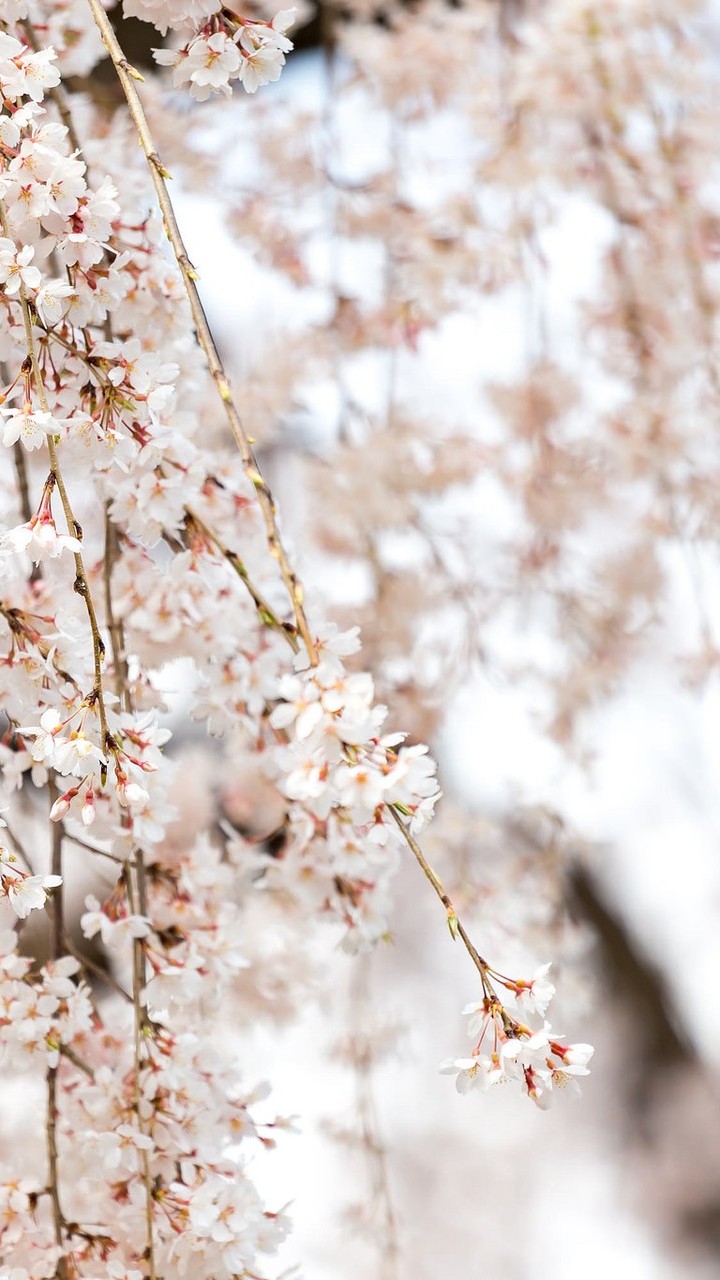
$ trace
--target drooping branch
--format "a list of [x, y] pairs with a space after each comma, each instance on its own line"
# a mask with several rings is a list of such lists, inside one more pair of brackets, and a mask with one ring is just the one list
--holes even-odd
[[[143, 938], [135, 937], [132, 944], [133, 1059], [133, 1105], [139, 1130], [144, 1137], [150, 1136], [142, 1107], [142, 1073], [145, 1062], [145, 1053], [144, 1049], [147, 1020], [144, 1004], [144, 991], [146, 979], [146, 964]], [[144, 1196], [145, 1230], [145, 1254], [148, 1267], [148, 1280], [156, 1280], [153, 1183], [148, 1150], [144, 1145], [140, 1152]], [[130, 909], [133, 914], [146, 914], [146, 897], [144, 865], [141, 851], [136, 848], [125, 866], [124, 879]]]
[[290, 599], [298, 630], [305, 646], [310, 664], [316, 665], [318, 656], [305, 613], [303, 589], [292, 569], [279, 532], [275, 502], [269, 486], [261, 473], [249, 438], [243, 424], [197, 288], [197, 274], [188, 256], [167, 187], [168, 175], [155, 146], [136, 84], [144, 78], [128, 63], [100, 0], [87, 0], [106, 49], [114, 65], [145, 155], [163, 219], [164, 228], [181, 273], [191, 312], [196, 335], [224, 408], [229, 427], [240, 452], [246, 474], [253, 485], [265, 522], [270, 554], [277, 563]]

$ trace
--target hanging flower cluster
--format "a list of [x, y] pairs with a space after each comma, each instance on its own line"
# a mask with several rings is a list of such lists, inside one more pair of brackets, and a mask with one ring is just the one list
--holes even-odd
[[546, 1109], [550, 1106], [553, 1089], [561, 1089], [571, 1085], [579, 1092], [577, 1078], [589, 1074], [588, 1064], [594, 1050], [589, 1044], [564, 1044], [545, 1020], [541, 1029], [534, 1029], [524, 1024], [498, 998], [492, 983], [493, 979], [508, 990], [519, 1012], [527, 1011], [543, 1017], [555, 992], [554, 986], [547, 978], [550, 964], [540, 967], [531, 979], [513, 981], [486, 967], [482, 976], [487, 993], [481, 1002], [467, 1005], [463, 1011], [468, 1018], [468, 1033], [474, 1042], [471, 1055], [445, 1061], [439, 1069], [444, 1073], [456, 1075], [456, 1088], [461, 1094], [476, 1089], [485, 1092], [492, 1084], [514, 1081], [539, 1108]]
[[[156, 213], [135, 139], [120, 125], [97, 144], [78, 136], [64, 97], [49, 97], [67, 72], [101, 52], [93, 21], [112, 48], [102, 5], [16, 3], [4, 7], [0, 32], [0, 352], [4, 457], [0, 498], [7, 528], [0, 543], [0, 694], [7, 724], [0, 747], [4, 795], [11, 808], [0, 865], [4, 917], [0, 943], [0, 1041], [7, 1063], [46, 1097], [27, 1120], [37, 1157], [20, 1184], [5, 1163], [0, 1168], [0, 1256], [14, 1279], [191, 1276], [196, 1280], [226, 1280], [253, 1274], [284, 1237], [286, 1218], [263, 1204], [247, 1168], [250, 1151], [273, 1140], [255, 1113], [265, 1091], [244, 1087], [215, 1030], [215, 1013], [247, 966], [242, 915], [248, 897], [276, 889], [303, 905], [304, 918], [335, 921], [351, 950], [364, 948], [389, 932], [389, 884], [401, 849], [424, 861], [417, 840], [440, 793], [427, 750], [383, 729], [387, 710], [375, 703], [373, 678], [345, 666], [359, 639], [308, 613], [279, 536], [272, 497], [259, 471], [193, 298], [193, 273], [181, 253], [173, 263], [163, 240], [172, 210]], [[170, 657], [193, 669], [193, 716], [252, 760], [279, 804], [281, 841], [273, 855], [211, 823], [179, 836], [173, 825], [182, 799], [165, 745], [159, 672]], [[248, 92], [278, 76], [288, 48], [288, 15], [252, 23], [203, 4], [136, 1], [124, 10], [192, 35], [172, 61], [176, 80], [201, 98], [239, 78]], [[102, 940], [108, 962], [99, 975], [111, 992], [110, 1004], [95, 999], [88, 982], [98, 963], [78, 950], [65, 923], [69, 860], [80, 856], [115, 873], [104, 894], [88, 896], [79, 926], [87, 940]], [[52, 956], [39, 970], [18, 953], [20, 922], [46, 909]], [[538, 1038], [517, 1031], [522, 1053], [504, 1052], [503, 1070], [532, 1072], [535, 1093], [549, 1089]], [[196, 328], [242, 457], [219, 435], [202, 355], [191, 338]], [[577, 1052], [545, 1039], [546, 1055], [578, 1073]], [[28, 36], [39, 16], [58, 37], [57, 51]], [[156, 178], [163, 167], [146, 145]]]
[[173, 84], [177, 88], [187, 85], [193, 97], [203, 102], [213, 93], [231, 94], [231, 83], [238, 80], [247, 93], [254, 94], [259, 87], [279, 79], [287, 52], [294, 46], [285, 33], [294, 20], [294, 9], [278, 12], [271, 22], [251, 21], [225, 14], [208, 22], [179, 50], [157, 49], [154, 54], [156, 62], [173, 68]]

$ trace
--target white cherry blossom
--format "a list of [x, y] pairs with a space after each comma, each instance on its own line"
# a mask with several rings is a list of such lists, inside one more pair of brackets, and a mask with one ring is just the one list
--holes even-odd
[[507, 1082], [508, 1078], [505, 1074], [498, 1055], [478, 1055], [465, 1058], [447, 1059], [438, 1069], [444, 1074], [452, 1074], [456, 1076], [456, 1088], [459, 1093], [464, 1094], [476, 1088], [485, 1093], [492, 1085], [503, 1082]]
[[150, 922], [142, 916], [130, 915], [114, 918], [102, 910], [100, 902], [91, 895], [86, 898], [86, 911], [82, 916], [80, 922], [83, 933], [87, 938], [92, 938], [99, 933], [104, 945], [111, 949], [119, 949], [133, 939], [146, 937], [150, 931]]
[[59, 534], [52, 519], [38, 519], [18, 527], [4, 534], [0, 540], [0, 551], [28, 554], [36, 564], [46, 558], [55, 559], [65, 550], [75, 553], [81, 552], [81, 544], [78, 539], [69, 535]]
[[543, 1018], [555, 994], [555, 987], [549, 980], [547, 976], [551, 967], [549, 962], [537, 968], [531, 979], [525, 981], [519, 980], [509, 988], [515, 996], [516, 1004], [520, 1007], [524, 1007]]
[[6, 419], [3, 431], [3, 444], [7, 447], [19, 440], [29, 452], [46, 445], [48, 436], [60, 435], [64, 424], [49, 412], [36, 410], [30, 403], [26, 403], [22, 409], [0, 407], [0, 414]]
[[48, 891], [62, 884], [62, 877], [55, 875], [27, 875], [18, 877], [6, 876], [4, 869], [0, 865], [0, 874], [3, 878], [3, 886], [13, 910], [20, 919], [25, 919], [31, 911], [44, 908], [48, 895]]
[[243, 87], [247, 93], [254, 94], [258, 88], [279, 79], [285, 62], [284, 54], [277, 47], [273, 47], [267, 44], [262, 44], [245, 53], [241, 61], [240, 78]]
[[[371, 947], [392, 931], [391, 881], [407, 848], [397, 818], [414, 834], [428, 822], [439, 794], [434, 764], [424, 746], [403, 746], [368, 672], [345, 667], [360, 646], [357, 628], [343, 632], [310, 611], [311, 644], [300, 644], [257, 499], [260, 481], [246, 474], [213, 410], [205, 362], [195, 346], [180, 272], [171, 258], [140, 148], [120, 112], [107, 114], [101, 137], [93, 137], [94, 104], [68, 92], [72, 128], [45, 95], [64, 75], [87, 75], [103, 52], [87, 0], [6, 0], [0, 20], [1, 282], [4, 286], [2, 425], [8, 475], [4, 525], [1, 693], [8, 724], [0, 748], [4, 784], [26, 855], [4, 850], [0, 867], [6, 915], [22, 920], [49, 902], [71, 904], [72, 871], [101, 866], [105, 888], [87, 900], [80, 927], [109, 953], [100, 1010], [82, 974], [94, 963], [62, 953], [38, 968], [18, 951], [18, 928], [0, 932], [0, 1030], [4, 1070], [23, 1073], [54, 1108], [60, 1159], [54, 1171], [43, 1140], [27, 1160], [36, 1172], [33, 1192], [16, 1187], [13, 1236], [1, 1228], [4, 1266], [13, 1280], [55, 1275], [59, 1250], [47, 1187], [57, 1176], [67, 1229], [81, 1206], [88, 1231], [72, 1237], [79, 1275], [138, 1280], [149, 1270], [148, 1219], [160, 1275], [215, 1280], [266, 1272], [258, 1256], [276, 1249], [287, 1229], [284, 1216], [264, 1204], [253, 1181], [247, 1144], [270, 1141], [252, 1112], [264, 1090], [247, 1087], [212, 1022], [213, 1010], [228, 998], [247, 1008], [243, 971], [256, 978], [252, 997], [278, 1015], [295, 999], [314, 920], [350, 953]], [[293, 11], [249, 19], [215, 0], [125, 0], [124, 11], [176, 34], [157, 58], [195, 98], [228, 94], [237, 82], [249, 93], [280, 76]], [[526, 1027], [492, 1003], [475, 1006], [482, 1043], [449, 1065], [462, 1092], [506, 1080], [540, 1102], [587, 1072], [592, 1050]], [[226, 736], [227, 753], [188, 762], [168, 758], [164, 717], [178, 671], [192, 714]], [[543, 1013], [552, 992], [545, 968], [507, 987], [520, 1007]], [[64, 917], [58, 908], [47, 920], [53, 951], [66, 945], [52, 926]], [[62, 493], [64, 534], [57, 531], [50, 505]], [[31, 50], [20, 22], [29, 17], [42, 48]], [[35, 874], [61, 857], [63, 874]]]
[[23, 285], [30, 290], [36, 289], [40, 284], [42, 277], [37, 267], [30, 265], [34, 256], [34, 248], [27, 244], [20, 249], [10, 240], [0, 237], [0, 284], [4, 284], [4, 289], [7, 295], [11, 296], [19, 291]]

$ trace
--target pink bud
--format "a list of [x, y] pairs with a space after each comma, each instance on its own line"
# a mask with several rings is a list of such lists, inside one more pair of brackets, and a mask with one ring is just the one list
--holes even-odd
[[50, 810], [50, 819], [56, 822], [61, 820], [68, 812], [73, 799], [78, 795], [79, 788], [72, 788], [57, 799]]

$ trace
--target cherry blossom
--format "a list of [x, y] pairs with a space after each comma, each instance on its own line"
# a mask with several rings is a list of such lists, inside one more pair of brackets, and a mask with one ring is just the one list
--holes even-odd
[[246, 92], [253, 95], [259, 87], [279, 79], [285, 60], [284, 55], [281, 50], [266, 43], [261, 43], [256, 46], [252, 44], [249, 50], [244, 44], [244, 56], [241, 61], [239, 78]]
[[123, 7], [127, 16], [137, 17], [151, 23], [163, 34], [170, 28], [181, 27], [189, 23], [198, 24], [217, 11], [220, 7], [220, 0], [123, 0]]
[[[295, 10], [284, 10], [277, 14], [270, 23], [236, 18], [226, 8], [221, 19], [216, 19], [213, 25], [208, 24], [180, 49], [154, 49], [155, 62], [173, 69], [173, 84], [177, 88], [187, 85], [192, 96], [203, 102], [213, 93], [231, 94], [231, 81], [238, 79], [247, 93], [254, 94], [258, 88], [280, 78], [286, 55], [293, 47], [285, 33], [294, 21]], [[182, 26], [177, 20], [171, 25]]]
[[47, 901], [47, 891], [62, 884], [62, 877], [55, 875], [21, 875], [8, 870], [4, 865], [0, 865], [0, 875], [3, 881], [3, 889], [17, 917], [24, 920], [31, 911], [42, 909]]
[[90, 939], [99, 933], [105, 946], [112, 948], [119, 948], [132, 939], [146, 937], [150, 930], [149, 922], [143, 917], [130, 915], [114, 918], [104, 912], [98, 900], [91, 895], [86, 900], [86, 912], [82, 915], [80, 923], [85, 936]]
[[32, 289], [37, 288], [42, 278], [38, 268], [30, 265], [35, 252], [32, 246], [27, 245], [18, 251], [14, 243], [6, 238], [0, 238], [0, 283], [4, 284], [5, 291], [10, 296], [18, 292], [22, 286]]
[[456, 1088], [459, 1093], [464, 1094], [476, 1088], [484, 1092], [494, 1084], [508, 1081], [509, 1077], [505, 1074], [498, 1056], [478, 1055], [467, 1058], [447, 1059], [438, 1069], [444, 1074], [454, 1074], [456, 1078]]
[[[265, 1087], [247, 1084], [216, 1019], [252, 974], [256, 1000], [282, 998], [283, 972], [265, 964], [268, 949], [285, 948], [293, 972], [319, 936], [318, 946], [361, 953], [392, 933], [392, 884], [402, 859], [417, 858], [444, 906], [451, 933], [460, 937], [457, 916], [417, 843], [441, 796], [428, 747], [405, 737], [359, 661], [359, 629], [340, 629], [304, 598], [264, 480], [232, 409], [227, 432], [222, 416], [233, 396], [202, 327], [186, 253], [164, 243], [174, 223], [163, 197], [166, 170], [142, 126], [143, 150], [122, 111], [103, 120], [102, 136], [92, 138], [95, 104], [72, 85], [101, 59], [104, 6], [80, 0], [8, 0], [0, 17], [0, 276], [4, 297], [0, 346], [4, 459], [11, 479], [3, 492], [2, 573], [3, 793], [12, 809], [0, 870], [8, 919], [45, 911], [51, 958], [35, 966], [18, 950], [18, 927], [0, 931], [0, 1039], [8, 1069], [29, 1079], [46, 1098], [29, 1161], [35, 1180], [6, 1195], [21, 1230], [2, 1235], [3, 1263], [13, 1280], [72, 1272], [84, 1280], [138, 1280], [147, 1274], [213, 1280], [259, 1274], [288, 1231], [285, 1214], [258, 1193], [248, 1155], [271, 1140], [255, 1112]], [[250, 19], [212, 0], [124, 0], [123, 11], [174, 35], [155, 57], [196, 100], [228, 95], [237, 80], [250, 95], [282, 74], [294, 10]], [[529, 979], [510, 980], [480, 961], [483, 1002], [470, 1007], [473, 1052], [450, 1063], [461, 1092], [507, 1079], [541, 1104], [557, 1088], [587, 1073], [592, 1049], [528, 1027], [500, 1002], [493, 983], [507, 991], [517, 1013], [543, 1016], [554, 991], [544, 965]], [[192, 715], [216, 735], [208, 778], [168, 750], [167, 703], [177, 671]], [[75, 865], [101, 867], [104, 887], [86, 898], [80, 929], [106, 949], [107, 969], [74, 947], [67, 911]], [[218, 807], [225, 768], [266, 802], [267, 824], [238, 834]], [[253, 926], [253, 909], [283, 922]], [[140, 82], [121, 58], [121, 82]], [[89, 987], [90, 974], [104, 985], [102, 999]]]
[[193, 96], [200, 101], [206, 100], [212, 92], [219, 91], [229, 95], [231, 91], [230, 80], [236, 76], [240, 69], [241, 60], [240, 53], [230, 37], [221, 31], [206, 38], [198, 37], [184, 50], [178, 53], [166, 50], [158, 50], [155, 54], [156, 62], [174, 67], [173, 82], [177, 88], [187, 83]]
[[483, 1092], [492, 1084], [502, 1081], [518, 1083], [530, 1099], [543, 1110], [549, 1107], [553, 1088], [572, 1084], [578, 1093], [577, 1077], [589, 1074], [588, 1063], [594, 1052], [593, 1046], [587, 1044], [563, 1045], [546, 1020], [541, 1029], [535, 1029], [518, 1020], [512, 1011], [503, 1004], [493, 989], [491, 977], [514, 995], [516, 1004], [543, 1016], [554, 995], [554, 989], [547, 979], [550, 963], [539, 967], [530, 981], [514, 980], [498, 974], [488, 966], [481, 966], [485, 994], [482, 1000], [465, 1006], [463, 1013], [468, 1019], [468, 1034], [475, 1043], [472, 1056], [448, 1060], [439, 1068], [442, 1072], [456, 1075], [456, 1087], [461, 1094], [479, 1087]]
[[0, 540], [0, 550], [19, 553], [26, 552], [37, 563], [46, 558], [57, 558], [65, 549], [74, 553], [81, 551], [81, 545], [78, 539], [68, 535], [58, 534], [53, 520], [47, 519], [36, 519], [4, 534]]
[[28, 451], [39, 449], [45, 444], [49, 435], [60, 435], [63, 423], [49, 412], [35, 410], [30, 402], [26, 402], [22, 410], [12, 408], [8, 409], [2, 408], [0, 412], [5, 419], [5, 425], [3, 431], [3, 444], [8, 447], [19, 440]]

